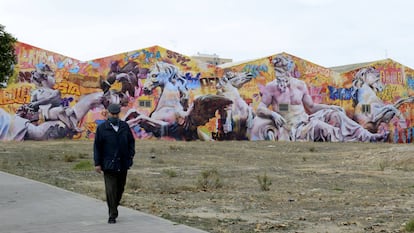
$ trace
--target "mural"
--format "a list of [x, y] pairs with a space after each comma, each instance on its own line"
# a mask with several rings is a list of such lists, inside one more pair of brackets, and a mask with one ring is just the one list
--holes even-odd
[[233, 102], [223, 96], [215, 95], [203, 95], [194, 99], [191, 106], [188, 105], [190, 93], [185, 76], [180, 73], [176, 66], [165, 62], [158, 62], [151, 68], [147, 79], [143, 87], [144, 93], [150, 95], [156, 87], [161, 87], [161, 88], [155, 109], [147, 116], [134, 109], [130, 109], [124, 118], [131, 127], [140, 126], [147, 132], [151, 132], [155, 137], [170, 137], [179, 140], [195, 140], [197, 139], [208, 140], [210, 136], [203, 133], [198, 127], [203, 125], [215, 116], [215, 111], [222, 110], [227, 106]]
[[352, 91], [352, 118], [371, 132], [382, 132], [387, 131], [391, 134], [389, 140], [396, 143], [401, 142], [411, 142], [413, 133], [412, 128], [414, 94], [413, 89], [410, 85], [413, 70], [403, 66], [389, 59], [376, 62], [360, 68], [341, 73], [344, 81], [344, 85], [348, 85]]
[[[224, 69], [236, 72], [249, 72], [253, 73], [253, 79], [239, 93], [253, 109], [254, 117], [251, 126], [247, 131], [248, 140], [327, 141], [347, 141], [378, 142], [382, 141], [397, 142], [412, 142], [413, 91], [412, 84], [412, 70], [388, 59], [383, 61], [364, 64], [364, 66], [357, 67], [353, 66], [339, 67], [328, 69], [288, 54], [284, 53], [236, 65], [227, 64], [220, 66]], [[366, 88], [372, 91], [368, 94]]]
[[0, 90], [0, 140], [45, 140], [61, 138], [80, 139], [93, 139], [97, 125], [106, 120], [106, 107], [111, 103], [122, 104], [121, 118], [128, 123], [136, 139], [193, 140], [265, 140], [345, 142], [349, 141], [410, 143], [413, 136], [414, 71], [391, 60], [386, 60], [358, 66], [336, 67], [329, 69], [285, 53], [275, 55], [239, 64], [226, 64], [219, 66], [201, 64], [187, 56], [157, 46], [84, 62], [22, 43], [16, 43], [17, 63], [14, 76], [10, 78], [7, 87]]

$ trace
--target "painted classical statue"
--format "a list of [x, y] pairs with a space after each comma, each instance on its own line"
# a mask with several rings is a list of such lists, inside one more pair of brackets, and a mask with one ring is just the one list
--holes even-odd
[[299, 141], [329, 141], [333, 142], [356, 141], [366, 142], [373, 141], [382, 141], [387, 139], [388, 133], [383, 134], [370, 132], [354, 121], [346, 116], [342, 108], [338, 106], [314, 103], [308, 92], [307, 86], [305, 82], [294, 77], [293, 73], [295, 65], [293, 61], [290, 57], [283, 55], [278, 55], [272, 59], [276, 78], [267, 84], [262, 91], [262, 98], [256, 111], [256, 117], [249, 137], [253, 140], [273, 139]]
[[[369, 131], [375, 133], [379, 131], [379, 127], [385, 124], [384, 128], [388, 128], [387, 126], [395, 116], [401, 128], [407, 128], [406, 121], [399, 109], [400, 106], [405, 103], [410, 103], [414, 102], [414, 96], [410, 96], [405, 98], [401, 98], [394, 103], [390, 104], [385, 103], [376, 95], [385, 89], [384, 85], [381, 80], [379, 71], [372, 67], [367, 67], [359, 70], [355, 75], [353, 79], [353, 92], [352, 94], [354, 106], [354, 120], [356, 121]], [[363, 111], [362, 107], [369, 108], [369, 111]]]
[[216, 111], [224, 108], [233, 102], [224, 96], [214, 95], [207, 95], [196, 97], [190, 106], [189, 103], [190, 91], [187, 86], [187, 81], [185, 77], [174, 64], [163, 62], [157, 62], [151, 68], [143, 88], [145, 94], [151, 94], [154, 89], [161, 88], [160, 96], [156, 101], [155, 109], [147, 116], [134, 109], [130, 109], [124, 117], [127, 122], [132, 128], [138, 126], [151, 133], [156, 137], [168, 137], [180, 140], [211, 140], [211, 136], [201, 131], [199, 127], [205, 124], [215, 116]]
[[19, 110], [18, 114], [25, 112], [31, 111], [39, 114], [35, 117], [38, 117], [44, 121], [59, 120], [64, 123], [67, 127], [75, 132], [81, 132], [81, 129], [77, 127], [77, 121], [76, 117], [71, 109], [61, 106], [61, 95], [60, 91], [53, 88], [55, 84], [55, 80], [53, 72], [48, 65], [43, 65], [32, 72], [31, 82], [36, 85], [36, 89], [32, 91], [30, 103], [27, 105], [23, 105]]
[[240, 72], [232, 72], [228, 71], [230, 72], [226, 72], [222, 78], [218, 80], [216, 87], [217, 91], [217, 95], [223, 96], [229, 99], [233, 102], [231, 105], [226, 108], [219, 111], [220, 117], [218, 127], [218, 131], [222, 139], [231, 140], [247, 140], [247, 129], [251, 127], [254, 115], [252, 108], [248, 104], [240, 95], [239, 90], [243, 85], [251, 81], [253, 77], [250, 73]]

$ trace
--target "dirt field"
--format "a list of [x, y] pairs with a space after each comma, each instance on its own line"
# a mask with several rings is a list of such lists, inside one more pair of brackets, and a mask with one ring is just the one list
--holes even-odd
[[[122, 205], [211, 232], [221, 233], [282, 232], [405, 232], [405, 224], [413, 218], [414, 204], [414, 144], [350, 143], [300, 143], [232, 141], [224, 142], [178, 142], [158, 141], [136, 141], [137, 154], [133, 168], [129, 173], [127, 186]], [[39, 142], [28, 141], [24, 142], [0, 142], [0, 170], [27, 177], [100, 199], [104, 199], [103, 177], [93, 171], [92, 160], [92, 141], [59, 141]]]

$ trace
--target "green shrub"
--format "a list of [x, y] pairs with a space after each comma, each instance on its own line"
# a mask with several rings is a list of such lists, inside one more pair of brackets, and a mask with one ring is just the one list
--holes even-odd
[[210, 190], [220, 188], [222, 187], [222, 184], [221, 180], [220, 175], [217, 170], [218, 169], [209, 169], [211, 170], [206, 170], [201, 172], [200, 176], [198, 178], [197, 184], [197, 188], [204, 190]]
[[378, 163], [379, 169], [380, 171], [384, 171], [386, 167], [390, 166], [389, 165], [389, 162], [387, 160], [383, 160]]
[[411, 219], [405, 226], [405, 230], [408, 232], [414, 232], [414, 219]]
[[257, 177], [258, 183], [259, 181], [260, 189], [263, 191], [268, 191], [270, 190], [270, 186], [272, 183], [269, 177], [268, 178], [266, 171], [263, 176], [258, 175]]
[[93, 170], [93, 166], [91, 162], [88, 160], [83, 160], [74, 165], [73, 169], [76, 170], [80, 171], [84, 171]]
[[64, 155], [64, 161], [67, 162], [74, 162], [75, 161], [77, 157], [73, 155]]
[[177, 145], [170, 145], [169, 148], [171, 151], [180, 151], [181, 149], [181, 147]]
[[164, 169], [163, 172], [165, 174], [169, 177], [177, 177], [177, 172], [175, 170], [169, 169]]

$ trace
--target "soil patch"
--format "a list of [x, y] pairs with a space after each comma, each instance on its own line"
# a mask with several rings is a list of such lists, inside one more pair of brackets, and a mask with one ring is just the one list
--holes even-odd
[[[312, 143], [272, 142], [266, 141], [184, 142], [153, 140], [136, 141], [137, 154], [128, 176], [127, 186], [122, 205], [193, 227], [216, 233], [287, 232], [404, 232], [404, 225], [411, 219], [414, 208], [414, 144], [358, 143]], [[0, 170], [37, 180], [96, 198], [104, 200], [103, 176], [93, 172], [92, 151], [92, 141], [80, 141], [59, 140], [43, 142], [30, 141], [22, 142], [2, 142], [0, 146]]]

